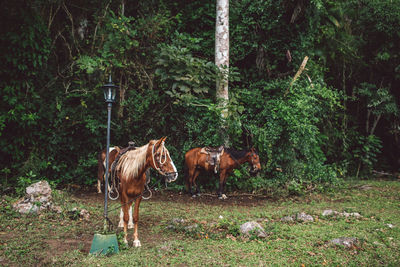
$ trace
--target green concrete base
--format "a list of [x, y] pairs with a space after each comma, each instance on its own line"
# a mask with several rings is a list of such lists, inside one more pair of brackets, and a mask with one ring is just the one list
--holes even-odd
[[95, 234], [92, 243], [91, 248], [89, 254], [98, 255], [109, 255], [117, 253], [119, 253], [118, 241], [117, 240], [116, 234], [109, 234], [105, 235], [101, 234]]

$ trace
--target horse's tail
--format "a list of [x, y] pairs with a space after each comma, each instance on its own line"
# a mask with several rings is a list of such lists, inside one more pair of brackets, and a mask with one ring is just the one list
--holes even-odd
[[100, 151], [98, 154], [98, 179], [100, 180], [104, 180], [105, 168], [102, 157], [103, 151]]
[[184, 179], [186, 187], [187, 192], [191, 191], [190, 190], [189, 175], [189, 169], [185, 158], [184, 163]]

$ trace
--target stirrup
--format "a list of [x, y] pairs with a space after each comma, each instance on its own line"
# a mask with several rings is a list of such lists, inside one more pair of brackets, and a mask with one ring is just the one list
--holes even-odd
[[152, 196], [152, 192], [148, 185], [149, 184], [145, 184], [145, 189], [149, 192], [149, 196], [148, 197], [144, 197], [142, 193], [142, 198], [145, 200], [147, 200], [151, 198]]
[[[113, 186], [109, 192], [108, 191], [108, 196], [111, 200], [115, 200], [119, 198], [119, 194], [118, 190], [115, 190], [117, 189]], [[112, 195], [113, 192], [117, 193], [116, 194], [116, 195], [114, 198]]]

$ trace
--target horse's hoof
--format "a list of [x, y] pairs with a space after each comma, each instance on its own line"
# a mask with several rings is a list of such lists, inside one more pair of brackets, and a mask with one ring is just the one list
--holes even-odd
[[123, 241], [126, 246], [128, 246], [128, 242], [126, 238], [125, 237]]
[[134, 240], [133, 243], [134, 247], [141, 247], [141, 244], [139, 240]]
[[218, 199], [223, 200], [227, 199], [227, 196], [225, 194], [221, 194], [223, 195], [218, 196]]
[[192, 198], [196, 198], [198, 196], [194, 194], [193, 193]]
[[133, 229], [134, 228], [134, 224], [133, 223], [129, 223], [128, 225], [128, 229]]
[[124, 223], [120, 221], [118, 225], [119, 228], [123, 228], [124, 227]]

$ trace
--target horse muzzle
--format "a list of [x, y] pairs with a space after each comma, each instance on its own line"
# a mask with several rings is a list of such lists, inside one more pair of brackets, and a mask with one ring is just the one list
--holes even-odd
[[165, 181], [169, 183], [174, 182], [178, 177], [178, 173], [176, 172], [169, 172], [171, 173], [166, 173], [164, 177], [165, 177]]

